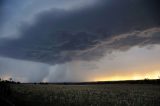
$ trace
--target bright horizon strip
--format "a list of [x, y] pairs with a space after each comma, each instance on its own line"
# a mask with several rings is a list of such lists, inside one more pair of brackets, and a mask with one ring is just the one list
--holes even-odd
[[[152, 79], [159, 79], [160, 77], [160, 71], [158, 70], [155, 71], [143, 74], [138, 74], [138, 73], [136, 74], [132, 74], [127, 76], [128, 75], [115, 75], [107, 77], [108, 76], [104, 77], [100, 77], [93, 79], [95, 80], [90, 80], [91, 82], [94, 81], [92, 82], [97, 81], [116, 81], [131, 80], [137, 80]], [[8, 80], [13, 77], [10, 76], [5, 76], [1, 79], [6, 80]], [[45, 82], [47, 82], [46, 80]]]
[[113, 76], [115, 75], [111, 76], [101, 77], [95, 78], [94, 82], [95, 81], [114, 81], [129, 80], [136, 80], [151, 79], [159, 79], [160, 75], [160, 71], [158, 70], [155, 71], [146, 73], [143, 73], [145, 74], [140, 73], [128, 75], [117, 75]]

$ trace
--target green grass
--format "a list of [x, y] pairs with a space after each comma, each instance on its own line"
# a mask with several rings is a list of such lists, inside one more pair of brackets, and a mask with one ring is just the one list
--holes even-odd
[[44, 85], [36, 84], [38, 85], [30, 84], [13, 84], [12, 87], [13, 92], [14, 102], [16, 105], [31, 106], [160, 106], [160, 86], [156, 85], [142, 84], [121, 84], [91, 85], [51, 85], [53, 84]]

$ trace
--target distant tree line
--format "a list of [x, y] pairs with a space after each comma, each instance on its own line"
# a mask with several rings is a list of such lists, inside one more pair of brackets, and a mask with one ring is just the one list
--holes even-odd
[[101, 81], [87, 82], [46, 82], [32, 83], [36, 85], [37, 84], [41, 84], [45, 85], [50, 84], [54, 84], [58, 85], [56, 84], [61, 85], [87, 85], [102, 84], [153, 84], [160, 85], [160, 78], [158, 79], [150, 79], [146, 78], [142, 80], [130, 80], [116, 81]]
[[9, 83], [20, 84], [20, 82], [19, 81], [15, 81], [11, 78], [7, 79], [9, 80], [3, 80], [1, 77], [0, 79], [0, 83]]
[[[142, 80], [130, 80], [116, 81], [100, 81], [86, 82], [32, 82], [28, 84], [35, 84], [33, 85], [40, 84], [46, 85], [49, 84], [53, 84], [68, 85], [80, 85], [95, 84], [160, 84], [160, 77], [159, 75], [158, 79], [152, 79], [146, 78]], [[2, 80], [0, 77], [0, 84], [3, 83], [14, 84], [18, 84], [22, 83], [18, 81], [15, 81], [11, 78], [10, 78], [7, 80]]]

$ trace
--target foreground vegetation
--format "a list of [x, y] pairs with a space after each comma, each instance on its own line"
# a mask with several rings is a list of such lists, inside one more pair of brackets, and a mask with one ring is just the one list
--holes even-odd
[[13, 92], [12, 95], [14, 99], [13, 103], [18, 106], [160, 106], [160, 87], [159, 85], [145, 84], [109, 84], [101, 85], [103, 84], [97, 85], [64, 85], [44, 84], [13, 84], [12, 83], [11, 88]]

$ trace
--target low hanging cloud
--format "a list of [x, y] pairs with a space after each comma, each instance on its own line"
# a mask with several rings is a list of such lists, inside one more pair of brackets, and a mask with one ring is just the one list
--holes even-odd
[[108, 80], [120, 80], [130, 78], [130, 79], [141, 78], [158, 78], [160, 70], [160, 65], [159, 67], [160, 62], [159, 60], [160, 46], [158, 45], [154, 45], [153, 47], [148, 49], [149, 46], [144, 47], [140, 48], [136, 46], [129, 50], [125, 52], [121, 51], [117, 52], [115, 51], [111, 54], [106, 54], [100, 59], [96, 61], [91, 61], [75, 60], [68, 62], [62, 64], [50, 65], [34, 62], [18, 60], [7, 58], [0, 58], [0, 77], [4, 79], [14, 78], [12, 79], [16, 81], [27, 82], [42, 82], [40, 81], [47, 82], [68, 82], [87, 81]]
[[117, 51], [117, 50], [121, 51], [125, 51], [135, 46], [143, 47], [146, 46], [150, 45], [159, 44], [160, 42], [160, 28], [150, 28], [152, 29], [147, 29], [143, 31], [136, 31], [129, 33], [124, 34], [116, 35], [110, 38], [103, 41], [96, 45], [95, 46], [83, 51], [78, 51], [77, 53], [80, 55], [84, 55], [88, 54], [87, 55], [86, 57], [93, 56], [93, 53], [102, 55], [103, 57], [103, 54], [110, 53], [115, 50]]
[[[117, 35], [103, 40], [97, 41], [98, 43], [93, 42], [95, 43], [91, 44], [89, 39], [85, 43], [85, 37], [82, 39], [83, 38], [77, 39], [77, 35], [73, 35], [72, 34], [73, 38], [65, 38], [63, 42], [63, 38], [63, 37], [59, 39], [62, 40], [62, 41], [58, 41], [58, 38], [55, 42], [53, 41], [48, 39], [46, 43], [39, 41], [31, 42], [27, 43], [28, 41], [13, 42], [9, 45], [2, 45], [1, 50], [1, 55], [4, 56], [9, 57], [7, 56], [14, 58], [40, 62], [50, 64], [56, 64], [63, 63], [74, 60], [84, 60], [88, 61], [95, 60], [99, 59], [104, 56], [105, 53], [111, 53], [115, 50], [125, 51], [135, 46], [141, 46], [139, 47], [150, 45], [159, 44], [160, 42], [160, 28], [150, 28], [152, 29], [147, 29], [143, 31], [136, 31], [129, 33]], [[79, 37], [85, 36], [92, 36], [92, 35], [85, 33], [79, 35]]]

